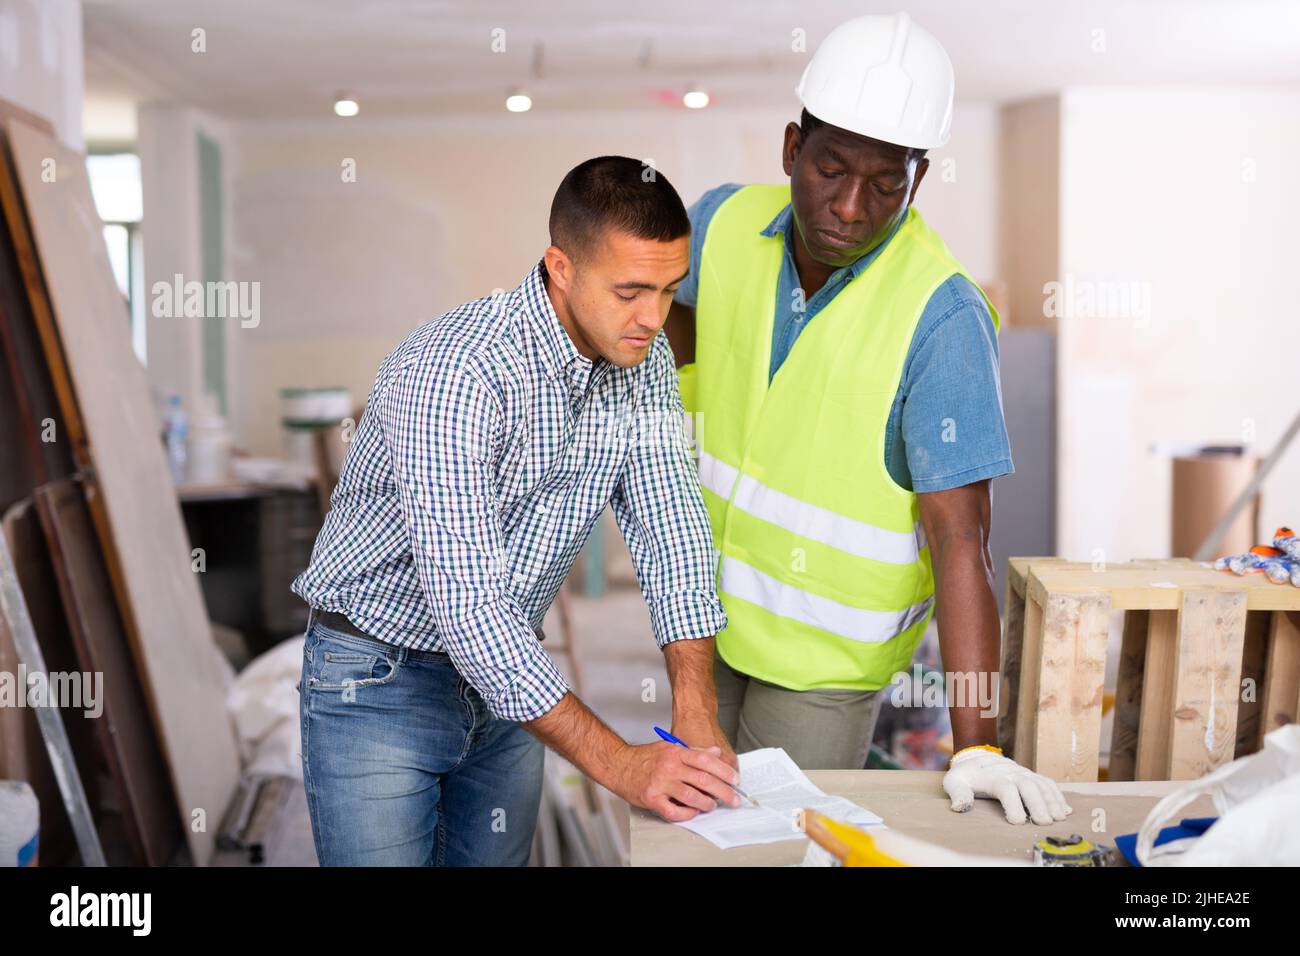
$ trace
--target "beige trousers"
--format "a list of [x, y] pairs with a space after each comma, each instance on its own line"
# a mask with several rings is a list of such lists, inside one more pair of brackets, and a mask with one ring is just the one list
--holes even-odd
[[887, 688], [878, 691], [828, 690], [793, 691], [738, 673], [715, 653], [715, 680], [717, 688], [719, 723], [737, 753], [769, 747], [781, 747], [801, 769], [862, 769], [866, 762], [878, 714]]

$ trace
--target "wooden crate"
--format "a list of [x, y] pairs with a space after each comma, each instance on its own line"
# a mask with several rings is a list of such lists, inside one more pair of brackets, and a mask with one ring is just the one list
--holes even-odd
[[1300, 709], [1300, 588], [1272, 584], [1261, 574], [1238, 576], [1183, 559], [1140, 561], [1098, 567], [1051, 558], [1011, 558], [1005, 595], [999, 745], [1020, 763], [1063, 782], [1098, 779], [1103, 685], [1112, 612], [1124, 612], [1108, 780], [1194, 779], [1242, 755], [1259, 750], [1264, 734], [1296, 719]]

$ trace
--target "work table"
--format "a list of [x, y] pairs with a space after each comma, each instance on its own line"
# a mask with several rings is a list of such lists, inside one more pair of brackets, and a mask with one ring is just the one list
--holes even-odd
[[[888, 827], [910, 836], [959, 852], [1030, 860], [1034, 843], [1044, 836], [1078, 834], [1095, 843], [1113, 846], [1116, 836], [1137, 831], [1150, 809], [1166, 794], [1185, 785], [1186, 781], [1130, 781], [1107, 783], [1069, 783], [1061, 786], [1074, 812], [1065, 820], [1043, 828], [1030, 821], [1016, 827], [1007, 823], [998, 801], [978, 798], [969, 812], [953, 813], [941, 785], [943, 772], [887, 770], [825, 770], [806, 772], [810, 780], [825, 793], [842, 796], [880, 815]], [[632, 866], [780, 866], [800, 863], [809, 841], [803, 839], [720, 850], [698, 835], [665, 822], [648, 811], [632, 808], [630, 828], [630, 857]], [[1217, 815], [1209, 798], [1201, 797], [1180, 812], [1179, 818]], [[1095, 819], [1105, 828], [1094, 832]], [[1094, 812], [1100, 807], [1105, 818]]]

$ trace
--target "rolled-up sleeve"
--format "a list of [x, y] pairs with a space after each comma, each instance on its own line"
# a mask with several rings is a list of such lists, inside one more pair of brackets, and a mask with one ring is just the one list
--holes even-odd
[[[918, 493], [939, 492], [1012, 473], [1014, 468], [1002, 403], [997, 332], [980, 291], [966, 278], [957, 275], [939, 287], [926, 307], [904, 370], [905, 401], [901, 403], [900, 432], [912, 489]], [[891, 441], [887, 461], [896, 462], [899, 455]]]
[[498, 400], [482, 370], [467, 362], [452, 367], [418, 363], [399, 374], [376, 404], [385, 443], [399, 488], [401, 509], [416, 569], [437, 631], [454, 665], [498, 718], [524, 722], [546, 714], [568, 692], [566, 681], [542, 647], [510, 587], [492, 463], [493, 436], [502, 420]]
[[699, 488], [697, 474], [683, 435], [683, 410], [673, 360], [665, 335], [657, 336], [646, 362], [645, 379], [635, 414], [631, 451], [610, 503], [627, 544], [650, 616], [655, 639], [660, 648], [675, 640], [711, 637], [726, 626], [726, 615], [716, 593], [716, 564], [708, 515]]

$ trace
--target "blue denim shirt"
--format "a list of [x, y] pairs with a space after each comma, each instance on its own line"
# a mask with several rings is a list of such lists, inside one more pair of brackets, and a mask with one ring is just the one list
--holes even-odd
[[[954, 276], [938, 287], [927, 304], [913, 336], [900, 384], [888, 419], [884, 453], [887, 470], [899, 485], [919, 493], [942, 491], [1014, 471], [1001, 401], [998, 343], [991, 315], [978, 289], [963, 276]], [[837, 269], [799, 311], [795, 296], [799, 283], [793, 248], [794, 225], [791, 207], [787, 204], [761, 233], [766, 236], [784, 235], [785, 254], [778, 281], [769, 381], [788, 355], [798, 336], [848, 283], [866, 270], [893, 236], [851, 265]], [[678, 289], [675, 300], [694, 308], [698, 297], [699, 266], [708, 225], [721, 203], [741, 187], [728, 183], [707, 192], [688, 210], [691, 222], [690, 273]]]

